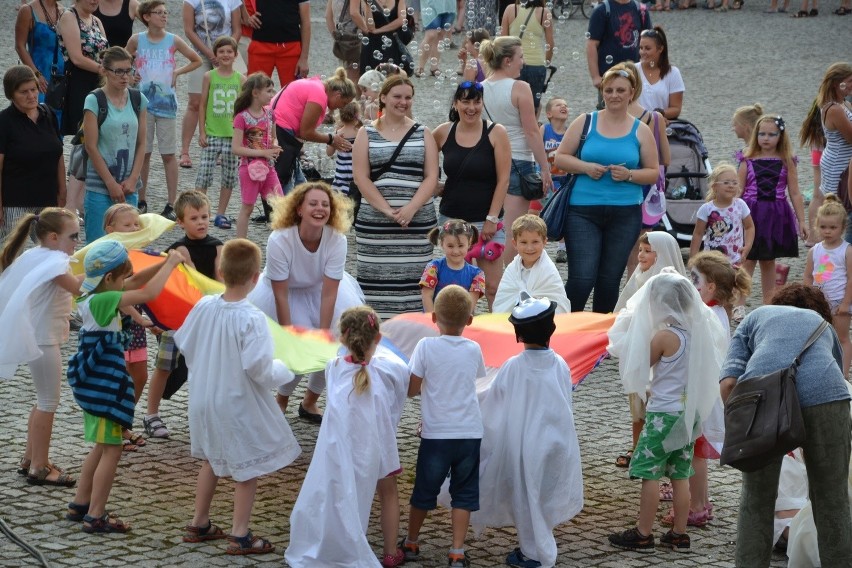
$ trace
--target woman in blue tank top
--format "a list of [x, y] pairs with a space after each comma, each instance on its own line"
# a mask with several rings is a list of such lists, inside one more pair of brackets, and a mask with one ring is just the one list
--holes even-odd
[[625, 70], [611, 70], [604, 74], [601, 85], [606, 108], [592, 114], [589, 132], [579, 157], [575, 156], [585, 121], [585, 114], [572, 121], [557, 152], [554, 163], [561, 170], [578, 175], [570, 199], [564, 234], [568, 256], [568, 279], [565, 289], [574, 311], [582, 311], [594, 288], [592, 311], [602, 313], [611, 312], [617, 301], [620, 281], [629, 255], [641, 229], [642, 186], [655, 183], [659, 174], [657, 150], [652, 132], [646, 125], [627, 112], [636, 86], [634, 77]]

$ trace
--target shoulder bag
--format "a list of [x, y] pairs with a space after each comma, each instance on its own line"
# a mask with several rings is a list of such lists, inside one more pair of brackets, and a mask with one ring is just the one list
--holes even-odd
[[[390, 169], [399, 155], [408, 140], [419, 127], [421, 123], [415, 123], [401, 140], [388, 161], [376, 170], [371, 170], [370, 177], [371, 181], [375, 182]], [[350, 182], [349, 196], [353, 201], [354, 205], [353, 210], [353, 220], [356, 220], [362, 198], [360, 190], [354, 181]]]
[[738, 382], [732, 391], [725, 406], [725, 437], [720, 463], [747, 472], [756, 471], [766, 466], [768, 462], [802, 445], [807, 437], [796, 388], [796, 375], [802, 356], [830, 324], [823, 320], [809, 338], [790, 366], [765, 375]]
[[356, 62], [360, 59], [361, 45], [361, 40], [357, 32], [351, 30], [346, 28], [344, 23], [345, 17], [349, 14], [350, 4], [350, 0], [345, 0], [341, 12], [338, 17], [335, 30], [333, 33], [333, 44], [332, 49], [334, 56], [345, 62]]
[[[520, 188], [522, 197], [528, 201], [541, 200], [544, 196], [543, 181], [539, 172], [535, 171], [527, 174], [521, 174], [520, 170], [516, 165], [513, 158], [511, 162], [512, 167], [518, 175], [520, 182]], [[489, 118], [492, 122], [496, 122], [491, 115], [483, 99], [483, 106]]]
[[57, 29], [54, 49], [53, 58], [48, 79], [48, 84], [44, 100], [47, 105], [55, 109], [61, 109], [64, 107], [68, 86], [68, 77], [66, 73], [60, 74], [58, 72], [59, 38], [59, 33]]
[[[578, 174], [569, 174], [560, 188], [556, 190], [556, 194], [550, 199], [541, 211], [540, 215], [547, 227], [547, 239], [556, 241], [563, 238], [564, 234], [565, 219], [567, 214], [570, 199], [570, 195], [575, 184]], [[579, 157], [585, 141], [589, 133], [591, 125], [591, 114], [586, 113], [582, 134], [576, 151], [574, 155]]]

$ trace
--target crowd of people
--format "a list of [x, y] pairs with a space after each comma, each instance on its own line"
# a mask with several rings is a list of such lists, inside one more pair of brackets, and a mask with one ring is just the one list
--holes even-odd
[[[846, 493], [852, 431], [846, 384], [852, 353], [849, 331], [852, 297], [849, 163], [852, 158], [852, 65], [837, 62], [827, 69], [800, 135], [819, 174], [807, 219], [788, 123], [757, 105], [736, 109], [731, 126], [746, 146], [712, 171], [685, 266], [676, 239], [648, 222], [643, 208], [650, 193], [663, 186], [670, 155], [666, 126], [680, 117], [686, 88], [680, 70], [671, 64], [666, 33], [651, 22], [647, 7], [629, 0], [601, 3], [590, 16], [586, 55], [591, 85], [599, 90], [599, 108], [570, 120], [567, 102], [559, 97], [543, 100], [553, 45], [553, 12], [540, 0], [505, 6], [423, 0], [419, 11], [400, 0], [329, 1], [325, 17], [342, 65], [326, 76], [308, 76], [311, 29], [309, 2], [183, 0], [184, 38], [166, 31], [168, 10], [165, 0], [76, 0], [66, 10], [57, 0], [36, 0], [20, 8], [15, 39], [22, 64], [5, 70], [2, 83], [10, 106], [0, 113], [0, 320], [22, 331], [0, 348], [0, 377], [13, 376], [19, 363], [29, 363], [37, 398], [19, 471], [30, 484], [77, 487], [66, 516], [88, 533], [124, 533], [131, 524], [105, 511], [121, 454], [147, 444], [133, 429], [135, 407], [148, 385], [147, 408], [141, 422], [148, 439], [171, 435], [159, 409], [169, 376], [183, 365], [190, 379], [189, 422], [192, 455], [202, 460], [194, 514], [183, 541], [228, 540], [228, 554], [268, 553], [275, 547], [248, 529], [258, 478], [289, 465], [301, 451], [282, 413], [301, 378], [275, 359], [266, 321], [331, 331], [347, 351], [310, 376], [296, 415], [321, 426], [312, 463], [292, 513], [287, 561], [292, 567], [340, 564], [397, 566], [420, 557], [418, 537], [448, 475], [452, 522], [449, 566], [470, 566], [464, 545], [468, 526], [516, 526], [520, 545], [505, 558], [510, 567], [553, 566], [558, 552], [552, 529], [582, 510], [582, 479], [567, 365], [548, 347], [556, 313], [581, 312], [617, 313], [608, 351], [618, 359], [632, 418], [633, 444], [616, 462], [644, 482], [637, 526], [609, 536], [611, 545], [632, 550], [654, 549], [653, 527], [660, 499], [673, 502], [659, 544], [679, 552], [691, 549], [687, 526], [704, 526], [714, 517], [706, 462], [718, 459], [724, 437], [723, 404], [736, 383], [767, 372], [808, 337], [786, 321], [827, 321], [834, 325], [802, 356], [800, 400], [810, 436], [802, 460], [811, 479], [812, 520], [823, 566], [852, 563], [852, 525]], [[165, 171], [167, 199], [159, 216], [176, 221], [185, 234], [167, 248], [164, 262], [135, 272], [123, 245], [103, 235], [145, 231], [150, 163], [155, 138]], [[744, 476], [737, 561], [748, 566], [768, 564], [774, 492], [785, 463], [780, 459]], [[225, 286], [222, 294], [201, 299], [178, 330], [159, 329], [146, 309], [181, 262]], [[468, 23], [447, 121], [432, 128], [412, 118], [417, 76], [441, 74], [440, 57], [466, 15]], [[508, 314], [525, 352], [507, 361], [484, 391], [475, 385], [487, 375], [479, 346], [462, 336], [476, 310]], [[63, 374], [83, 412], [85, 440], [93, 445], [76, 478], [50, 461], [49, 448]], [[405, 398], [420, 395], [423, 423], [407, 535], [401, 541], [396, 432]], [[429, 312], [441, 335], [420, 341], [407, 365], [381, 344], [381, 321], [411, 312]], [[556, 261], [567, 262], [567, 283], [545, 250], [549, 228], [538, 212], [562, 190], [568, 197]], [[336, 161], [333, 183], [306, 180], [299, 160], [306, 143], [324, 144]], [[221, 476], [235, 480], [233, 524], [228, 533], [210, 520], [211, 502]], [[800, 238], [809, 246], [804, 283], [776, 289], [776, 258], [798, 256]], [[260, 198], [271, 227], [262, 267], [260, 247], [246, 239], [252, 210]], [[377, 560], [365, 535], [374, 493], [380, 496], [384, 555]], [[561, 478], [549, 484], [529, 474], [525, 446], [538, 448]], [[79, 319], [79, 350], [64, 365], [59, 350], [68, 340], [71, 296]], [[234, 238], [223, 242], [208, 233], [209, 225], [229, 231], [228, 204], [235, 188], [241, 201]], [[745, 315], [745, 300], [759, 266], [764, 306]], [[69, 272], [70, 257], [83, 236], [88, 245], [82, 277]], [[194, 190], [177, 191], [178, 167], [197, 168]], [[147, 332], [157, 335], [156, 365], [149, 384]], [[346, 272], [349, 229], [354, 231], [356, 274]], [[409, 51], [416, 19], [424, 24], [423, 44]], [[206, 195], [221, 169], [216, 210]], [[66, 166], [61, 136], [74, 136], [71, 159]], [[186, 75], [189, 100], [179, 101], [175, 86]], [[197, 136], [202, 158], [193, 165], [188, 152]], [[177, 116], [185, 101], [178, 149]], [[332, 132], [323, 126], [338, 113]]]

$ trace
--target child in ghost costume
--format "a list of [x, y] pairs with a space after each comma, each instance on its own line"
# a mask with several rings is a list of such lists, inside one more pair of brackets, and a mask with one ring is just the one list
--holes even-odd
[[636, 268], [621, 291], [614, 310], [616, 314], [625, 307], [627, 302], [651, 277], [659, 273], [666, 267], [673, 267], [679, 274], [687, 276], [680, 247], [676, 239], [664, 231], [650, 231], [640, 235], [638, 242], [638, 248], [639, 260]]
[[[399, 528], [399, 507], [395, 476], [401, 472], [396, 439], [396, 430], [407, 395], [409, 373], [407, 365], [394, 354], [378, 345], [381, 338], [378, 315], [368, 305], [345, 310], [340, 318], [341, 340], [348, 353], [329, 362], [326, 368], [327, 404], [312, 460], [290, 518], [290, 542], [284, 557], [291, 568], [316, 567], [356, 568], [400, 565], [404, 560], [402, 551], [397, 549], [396, 540]], [[382, 506], [382, 525], [384, 530], [387, 520], [396, 522], [385, 534], [384, 556], [380, 564], [366, 536], [373, 499], [378, 489]]]
[[554, 527], [573, 518], [583, 507], [583, 482], [579, 447], [572, 410], [572, 386], [569, 368], [563, 359], [547, 346], [555, 329], [554, 316], [558, 304], [550, 300], [530, 298], [528, 294], [521, 294], [522, 302], [512, 311], [509, 321], [514, 325], [517, 341], [524, 343], [525, 350], [504, 363], [489, 388], [479, 395], [484, 427], [480, 458], [480, 510], [472, 515], [473, 528], [516, 526], [520, 546], [508, 555], [506, 561], [509, 566], [555, 566], [558, 548], [553, 534]]

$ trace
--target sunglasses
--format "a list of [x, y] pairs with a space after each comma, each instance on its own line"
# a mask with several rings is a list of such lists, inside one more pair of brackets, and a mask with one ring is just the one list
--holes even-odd
[[483, 87], [482, 83], [473, 81], [464, 81], [458, 85], [458, 90], [462, 90], [475, 89], [476, 91], [483, 92]]
[[651, 30], [646, 30], [642, 31], [640, 35], [643, 37], [658, 38], [659, 36], [658, 32], [653, 29], [649, 29]]

